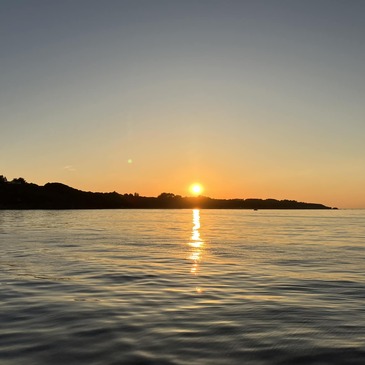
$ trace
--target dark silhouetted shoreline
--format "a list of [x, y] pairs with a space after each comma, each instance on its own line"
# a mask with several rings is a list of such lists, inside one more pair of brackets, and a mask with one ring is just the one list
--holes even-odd
[[191, 209], [195, 208], [208, 209], [252, 209], [256, 210], [261, 209], [332, 209], [322, 204], [298, 202], [293, 200], [255, 199], [215, 199], [203, 196], [195, 197], [184, 197], [170, 193], [163, 193], [156, 197], [147, 197], [136, 194], [120, 194], [116, 192], [107, 193], [89, 192], [78, 190], [61, 183], [48, 183], [42, 186], [27, 182], [22, 178], [15, 179], [9, 182], [2, 176], [0, 183], [0, 209]]

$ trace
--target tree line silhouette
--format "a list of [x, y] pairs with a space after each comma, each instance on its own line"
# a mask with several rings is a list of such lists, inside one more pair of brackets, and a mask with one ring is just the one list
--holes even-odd
[[203, 196], [193, 197], [184, 197], [170, 193], [165, 192], [156, 197], [149, 197], [141, 196], [137, 193], [131, 194], [120, 194], [114, 191], [109, 193], [91, 192], [82, 191], [68, 186], [61, 183], [48, 183], [42, 186], [32, 183], [28, 183], [25, 179], [21, 177], [8, 181], [5, 176], [0, 175], [0, 209], [192, 209], [196, 208], [207, 209], [319, 209], [332, 209], [322, 204], [298, 202], [294, 200], [258, 199], [215, 199]]

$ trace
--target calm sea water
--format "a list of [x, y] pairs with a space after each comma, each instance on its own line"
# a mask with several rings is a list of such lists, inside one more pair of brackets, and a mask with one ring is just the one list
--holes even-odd
[[346, 364], [365, 364], [365, 211], [244, 211], [222, 210], [96, 210], [92, 211], [0, 211], [0, 361], [1, 365], [84, 364]]

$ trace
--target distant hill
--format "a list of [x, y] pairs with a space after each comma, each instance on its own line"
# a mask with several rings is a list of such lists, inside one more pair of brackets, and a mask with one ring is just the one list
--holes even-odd
[[191, 209], [195, 208], [210, 209], [332, 209], [322, 204], [298, 202], [293, 200], [257, 199], [215, 199], [207, 197], [184, 197], [170, 193], [163, 193], [156, 197], [146, 197], [135, 194], [121, 194], [114, 192], [109, 193], [87, 192], [75, 189], [61, 183], [48, 183], [42, 186], [27, 182], [21, 178], [8, 182], [3, 176], [0, 180], [0, 209], [118, 209]]

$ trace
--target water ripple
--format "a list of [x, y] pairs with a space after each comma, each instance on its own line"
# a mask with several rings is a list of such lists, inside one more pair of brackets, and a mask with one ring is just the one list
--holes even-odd
[[2, 365], [91, 364], [169, 364], [173, 365], [210, 364], [322, 364], [364, 364], [365, 314], [364, 308], [365, 288], [364, 212], [317, 212], [157, 211], [74, 211], [0, 212], [2, 225], [0, 270], [0, 361]]

